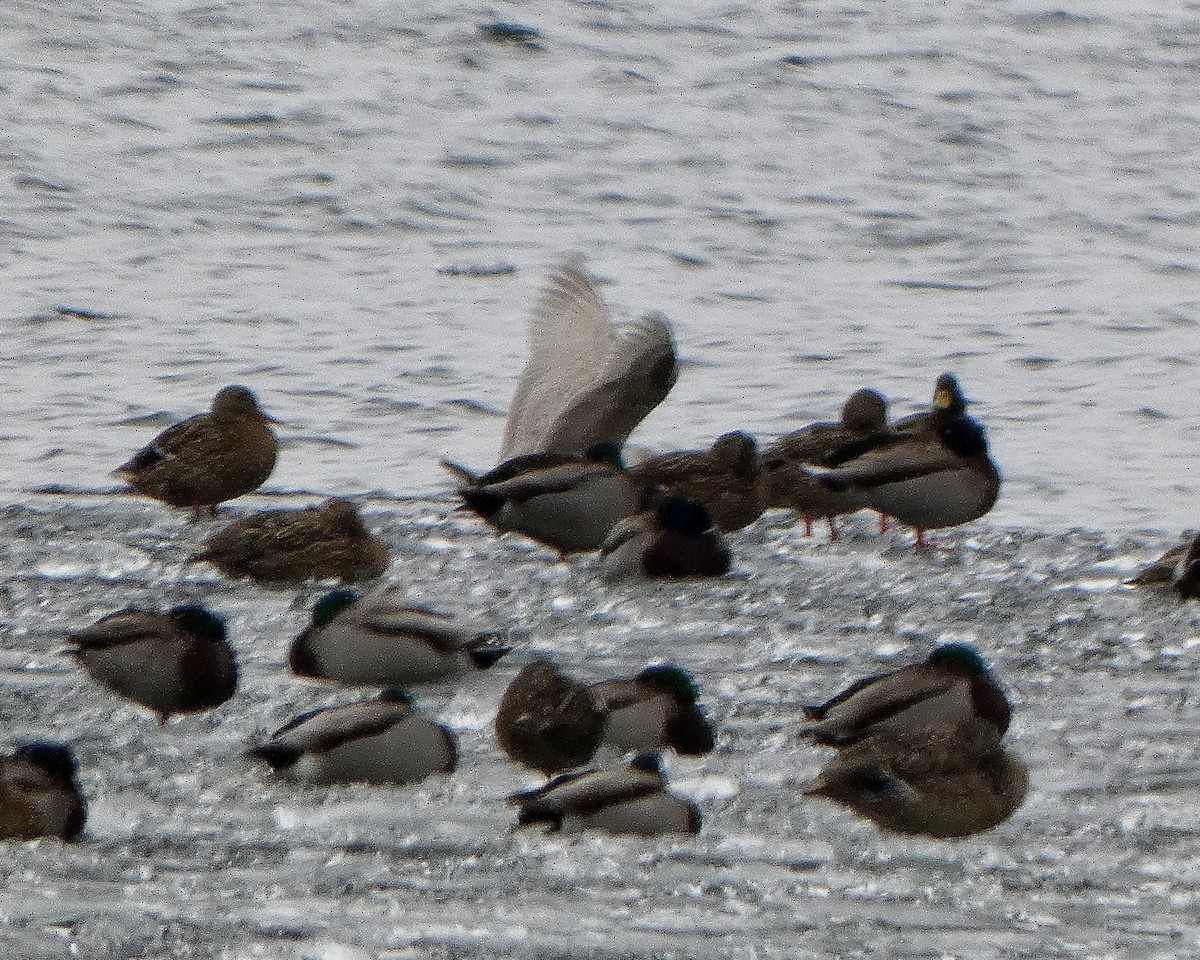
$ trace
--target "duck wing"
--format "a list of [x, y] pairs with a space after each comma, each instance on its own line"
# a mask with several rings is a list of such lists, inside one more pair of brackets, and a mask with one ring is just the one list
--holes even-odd
[[411, 709], [395, 703], [383, 703], [379, 701], [366, 701], [344, 705], [321, 708], [301, 714], [272, 734], [268, 743], [272, 746], [298, 749], [304, 751], [324, 752], [351, 741], [380, 734], [411, 714]]
[[582, 268], [582, 261], [577, 259], [563, 264], [555, 270], [531, 314], [529, 328], [530, 354], [510, 407], [501, 454], [502, 461], [520, 454], [551, 449], [546, 441], [556, 421], [587, 387], [595, 383], [618, 339], [609, 312], [601, 300], [591, 279]]
[[803, 732], [820, 742], [835, 745], [853, 742], [877, 725], [928, 699], [944, 695], [963, 679], [955, 675], [921, 666], [861, 679], [822, 705], [803, 708], [807, 717], [819, 721]]
[[605, 441], [623, 442], [644, 418], [666, 397], [678, 377], [678, 365], [671, 322], [662, 313], [654, 313], [624, 327], [605, 362], [599, 378], [581, 390], [554, 421], [544, 439], [544, 449], [568, 452], [582, 452], [595, 443]]
[[859, 489], [866, 490], [881, 486], [959, 469], [963, 466], [963, 458], [940, 443], [917, 442], [913, 443], [899, 443], [869, 451], [864, 455], [833, 469], [813, 468], [811, 472], [821, 483], [833, 490]]
[[594, 480], [614, 475], [614, 469], [608, 465], [600, 463], [579, 463], [574, 462], [527, 473], [479, 488], [485, 492], [506, 500], [520, 503], [537, 496], [564, 493], [575, 489]]
[[79, 649], [104, 649], [147, 640], [161, 640], [165, 634], [163, 621], [161, 615], [153, 612], [133, 608], [109, 614], [91, 626], [71, 634], [67, 641]]

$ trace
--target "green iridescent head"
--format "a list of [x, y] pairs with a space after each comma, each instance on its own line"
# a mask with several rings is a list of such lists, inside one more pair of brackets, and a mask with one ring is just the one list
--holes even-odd
[[312, 613], [312, 626], [318, 628], [323, 627], [329, 623], [339, 614], [359, 599], [360, 595], [358, 591], [348, 588], [344, 588], [329, 592], [320, 598], [314, 606]]
[[699, 695], [699, 687], [693, 676], [685, 669], [673, 663], [651, 664], [638, 674], [638, 679], [651, 684], [657, 688], [669, 693], [677, 699], [687, 703], [695, 702]]

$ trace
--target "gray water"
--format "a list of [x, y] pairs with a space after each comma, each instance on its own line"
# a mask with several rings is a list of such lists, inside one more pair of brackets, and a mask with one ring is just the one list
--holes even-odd
[[[0, 151], [11, 168], [0, 183], [3, 355], [8, 495], [48, 486], [87, 491], [111, 488], [107, 472], [169, 421], [199, 411], [226, 382], [247, 381], [289, 429], [272, 490], [420, 496], [446, 487], [434, 464], [442, 454], [490, 467], [523, 357], [527, 310], [550, 269], [570, 252], [585, 253], [618, 317], [661, 308], [674, 319], [685, 367], [677, 388], [634, 438], [657, 449], [706, 444], [725, 429], [745, 428], [765, 438], [835, 413], [853, 388], [874, 384], [904, 413], [928, 402], [937, 373], [953, 368], [976, 403], [1008, 482], [992, 522], [1012, 527], [1176, 530], [1194, 521], [1194, 385], [1200, 350], [1196, 244], [1200, 19], [1196, 3], [1165, 3], [1140, 13], [1118, 3], [705, 4], [692, 9], [598, 2], [503, 6], [374, 2], [130, 2], [7, 0], [0, 12]], [[488, 42], [476, 28], [501, 16], [541, 29], [540, 50]]]
[[[50, 734], [75, 745], [92, 811], [85, 842], [4, 845], [0, 940], [6, 956], [293, 958], [522, 957], [1200, 957], [1196, 834], [1195, 609], [1120, 583], [1195, 520], [1196, 221], [1200, 5], [863, 4], [477, 4], [6, 1], [0, 9], [0, 248], [4, 470], [0, 470], [0, 731], [7, 741]], [[832, 414], [862, 384], [883, 388], [901, 414], [926, 403], [939, 371], [958, 372], [1007, 478], [997, 509], [924, 556], [861, 523], [838, 545], [805, 540], [779, 516], [735, 536], [736, 574], [714, 583], [652, 588], [603, 586], [586, 557], [565, 565], [517, 538], [500, 539], [452, 511], [437, 457], [491, 466], [523, 358], [525, 317], [549, 270], [569, 252], [585, 253], [618, 317], [663, 308], [674, 320], [685, 365], [676, 389], [633, 438], [660, 450], [704, 444], [731, 427], [768, 437]], [[459, 772], [412, 788], [311, 788], [273, 780], [240, 757], [247, 743], [303, 709], [352, 697], [289, 678], [283, 657], [317, 590], [270, 593], [182, 562], [212, 526], [112, 492], [108, 471], [170, 422], [200, 410], [226, 382], [247, 382], [285, 426], [279, 467], [264, 491], [229, 513], [327, 493], [359, 494], [396, 555], [389, 575], [423, 600], [494, 617], [512, 629], [521, 649], [470, 683], [418, 690], [424, 708], [459, 732]], [[863, 674], [912, 661], [949, 638], [977, 643], [1017, 705], [1012, 740], [1032, 769], [1027, 804], [995, 832], [953, 843], [893, 837], [798, 792], [825, 757], [796, 739], [796, 706]], [[630, 672], [659, 657], [691, 665], [722, 733], [712, 757], [671, 763], [671, 779], [705, 814], [699, 838], [651, 840], [514, 834], [504, 795], [532, 781], [495, 752], [489, 721], [505, 684], [537, 652], [586, 680]], [[220, 710], [163, 726], [91, 685], [58, 653], [64, 633], [122, 605], [202, 599], [226, 616], [243, 666], [242, 692]], [[488, 42], [476, 27], [502, 17], [541, 29], [540, 50]]]

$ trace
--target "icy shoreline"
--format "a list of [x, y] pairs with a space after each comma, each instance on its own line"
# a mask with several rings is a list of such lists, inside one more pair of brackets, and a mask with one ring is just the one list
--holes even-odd
[[[82, 844], [7, 844], [0, 942], [21, 957], [618, 957], [635, 955], [745, 957], [811, 955], [996, 956], [1198, 955], [1194, 809], [1200, 793], [1193, 707], [1200, 608], [1120, 584], [1167, 543], [1151, 536], [1004, 532], [982, 523], [942, 534], [945, 549], [917, 555], [906, 536], [876, 538], [864, 522], [837, 544], [805, 539], [781, 517], [769, 516], [734, 539], [736, 573], [714, 582], [614, 588], [601, 584], [588, 557], [565, 565], [519, 538], [502, 538], [432, 500], [367, 511], [368, 522], [395, 551], [389, 577], [425, 600], [510, 623], [520, 648], [485, 675], [415, 690], [422, 707], [458, 731], [462, 761], [457, 773], [410, 788], [313, 788], [273, 779], [239, 755], [249, 740], [303, 709], [356, 694], [297, 681], [285, 672], [284, 654], [320, 587], [270, 592], [183, 562], [192, 545], [222, 520], [195, 523], [155, 505], [124, 499], [94, 504], [50, 498], [0, 511], [5, 541], [0, 709], [6, 740], [47, 734], [75, 745], [92, 814]], [[831, 806], [799, 798], [798, 787], [825, 758], [796, 739], [796, 705], [865, 672], [911, 661], [947, 639], [968, 639], [986, 653], [1017, 707], [1011, 739], [1031, 768], [1030, 797], [1009, 823], [973, 839], [950, 843], [887, 836]], [[506, 683], [533, 654], [547, 655], [583, 679], [626, 673], [654, 659], [675, 659], [693, 669], [720, 734], [710, 757], [670, 763], [674, 787], [698, 800], [706, 821], [698, 839], [641, 840], [514, 834], [504, 794], [534, 780], [498, 754], [490, 719]], [[91, 685], [57, 652], [64, 631], [123, 605], [201, 599], [227, 617], [244, 672], [241, 692], [220, 710], [157, 727], [150, 717]]]

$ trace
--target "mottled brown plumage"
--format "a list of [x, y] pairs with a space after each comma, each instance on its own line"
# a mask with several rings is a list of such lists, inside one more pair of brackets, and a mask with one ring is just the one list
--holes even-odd
[[708, 451], [683, 451], [656, 456], [631, 467], [628, 472], [633, 480], [649, 485], [657, 485], [672, 493], [703, 503], [719, 530], [727, 532], [743, 528], [759, 518], [766, 506], [765, 487], [760, 467], [756, 440], [745, 432], [735, 431], [720, 436]]
[[1185, 600], [1200, 597], [1200, 535], [1194, 536], [1188, 535], [1182, 543], [1168, 551], [1133, 578], [1127, 581], [1128, 585], [1173, 587], [1181, 600]]
[[510, 683], [500, 703], [494, 725], [497, 741], [506, 754], [515, 761], [548, 775], [579, 766], [589, 761], [602, 741], [605, 715], [590, 694], [587, 686], [570, 678], [548, 662], [539, 660], [529, 664]]
[[387, 548], [365, 528], [354, 504], [342, 499], [331, 499], [317, 507], [262, 511], [236, 521], [208, 539], [194, 560], [209, 562], [231, 576], [249, 578], [268, 585], [287, 585], [309, 580], [335, 579], [350, 582], [379, 577], [389, 565]]
[[795, 510], [805, 518], [806, 531], [810, 533], [812, 518], [826, 518], [830, 520], [838, 515], [858, 509], [858, 501], [826, 488], [808, 473], [802, 465], [833, 467], [860, 455], [887, 436], [887, 401], [879, 392], [865, 387], [853, 393], [844, 404], [839, 422], [818, 422], [799, 429], [781, 437], [764, 450], [761, 457], [767, 507]]
[[277, 440], [267, 424], [277, 422], [262, 412], [253, 393], [245, 386], [231, 385], [218, 392], [208, 413], [196, 415], [167, 429], [113, 473], [128, 481], [134, 490], [173, 506], [215, 509], [216, 505], [253, 491], [264, 483], [274, 469], [277, 453]]
[[876, 744], [842, 754], [829, 763], [805, 791], [805, 795], [824, 798], [844, 806], [882, 828], [897, 833], [951, 839], [974, 835], [1004, 823], [1022, 804], [1028, 788], [1028, 771], [1022, 760], [1012, 751], [998, 747], [981, 756], [968, 754], [964, 761], [956, 763], [953, 740], [946, 745], [945, 763], [922, 770], [901, 769], [903, 760], [891, 756]]

